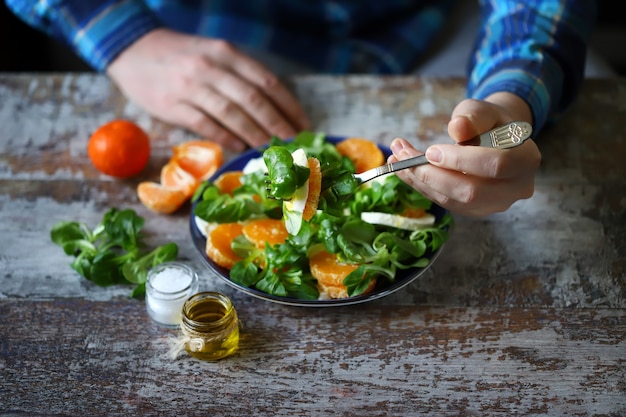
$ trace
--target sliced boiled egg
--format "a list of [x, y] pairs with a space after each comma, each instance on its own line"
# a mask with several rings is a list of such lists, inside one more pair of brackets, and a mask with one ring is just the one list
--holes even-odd
[[244, 167], [242, 171], [245, 174], [249, 174], [260, 171], [267, 172], [267, 167], [264, 161], [263, 157], [256, 157], [258, 158], [253, 158], [248, 161]]
[[[309, 181], [307, 180], [302, 186], [297, 189], [290, 200], [283, 202], [283, 218], [284, 218], [287, 231], [292, 235], [296, 235], [299, 231], [302, 223], [303, 214], [308, 196], [309, 190]], [[304, 149], [298, 149], [292, 152], [292, 157], [295, 164], [302, 167], [308, 168], [308, 159]]]
[[421, 217], [416, 218], [387, 213], [377, 212], [363, 212], [361, 215], [361, 219], [367, 223], [388, 226], [400, 229], [413, 231], [429, 227], [435, 224], [435, 216], [428, 213]]
[[194, 221], [196, 226], [202, 235], [206, 238], [210, 233], [218, 224], [219, 223], [210, 223], [201, 218], [197, 216], [194, 216]]

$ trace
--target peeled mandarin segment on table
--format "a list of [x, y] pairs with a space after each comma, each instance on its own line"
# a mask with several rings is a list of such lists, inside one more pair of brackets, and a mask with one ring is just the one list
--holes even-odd
[[181, 189], [188, 198], [192, 196], [200, 183], [200, 180], [181, 167], [176, 159], [171, 159], [161, 170], [160, 181], [163, 186], [168, 187]]
[[184, 204], [188, 198], [184, 191], [178, 188], [172, 187], [167, 187], [155, 182], [145, 181], [139, 184], [137, 188], [137, 193], [140, 200], [147, 208], [158, 213], [165, 214], [170, 214], [174, 212]]
[[337, 151], [344, 156], [348, 157], [354, 164], [356, 173], [360, 173], [380, 166], [384, 164], [385, 160], [384, 154], [380, 149], [377, 144], [367, 139], [355, 137], [350, 137], [338, 143], [336, 146]]
[[206, 246], [205, 251], [208, 257], [221, 266], [231, 270], [235, 263], [242, 259], [233, 251], [231, 244], [232, 241], [243, 233], [243, 226], [238, 223], [222, 223], [211, 229], [208, 234], [206, 241]]
[[262, 248], [267, 244], [274, 245], [284, 243], [289, 235], [282, 219], [257, 219], [259, 220], [254, 220], [244, 225], [242, 231], [243, 235], [249, 240], [254, 243], [257, 247]]
[[223, 162], [223, 151], [221, 146], [212, 142], [200, 140], [187, 141], [173, 147], [174, 154], [173, 159], [176, 159], [181, 167], [199, 180], [206, 180], [217, 171]]
[[[144, 205], [154, 211], [164, 214], [171, 214], [181, 207], [185, 201], [191, 198], [201, 183], [215, 172], [221, 165], [223, 161], [223, 154], [221, 146], [211, 142], [196, 140], [184, 142], [173, 147], [174, 154], [167, 164], [162, 167], [160, 175], [160, 184], [152, 182], [137, 188], [139, 193], [141, 187], [140, 199]], [[185, 197], [180, 201], [180, 195], [172, 190], [177, 190]]]

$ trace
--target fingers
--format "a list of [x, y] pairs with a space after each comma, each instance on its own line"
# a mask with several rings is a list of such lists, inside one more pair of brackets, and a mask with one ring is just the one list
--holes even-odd
[[271, 133], [258, 124], [248, 112], [237, 103], [210, 87], [205, 86], [198, 89], [188, 98], [190, 105], [216, 121], [221, 125], [253, 147], [260, 146], [268, 141]]
[[484, 100], [467, 99], [460, 102], [453, 111], [448, 127], [448, 132], [451, 138], [457, 142], [462, 142], [482, 133], [512, 121], [525, 121], [532, 124], [532, 116], [530, 108], [526, 102], [515, 94], [504, 92], [498, 92], [491, 95]]
[[521, 199], [530, 198], [534, 192], [534, 182], [532, 177], [526, 177], [503, 180], [496, 180], [481, 178], [469, 178], [458, 172], [448, 172], [443, 176], [436, 167], [423, 166], [418, 168], [415, 172], [401, 171], [397, 173], [399, 177], [432, 201], [456, 213], [471, 216], [481, 216], [493, 213], [506, 211], [512, 204]]
[[298, 102], [283, 84], [279, 81], [275, 75], [263, 68], [259, 69], [255, 67], [259, 65], [255, 63], [253, 65], [240, 67], [236, 70], [244, 79], [248, 80], [254, 85], [259, 88], [265, 96], [269, 97], [272, 102], [276, 105], [281, 113], [285, 115], [295, 129], [299, 131], [309, 129], [310, 123], [304, 111]]
[[458, 143], [468, 140], [499, 125], [504, 123], [501, 119], [501, 115], [499, 109], [494, 105], [480, 101], [471, 99], [467, 99], [460, 102], [455, 108], [451, 116], [451, 120], [448, 124], [448, 135]]
[[187, 129], [194, 132], [204, 138], [210, 138], [210, 140], [232, 151], [238, 152], [242, 151], [246, 148], [246, 144], [240, 140], [240, 138], [214, 120], [210, 118], [196, 107], [184, 103], [180, 103], [172, 108], [170, 112], [164, 120], [174, 122]]
[[[261, 64], [241, 52], [229, 43], [219, 40], [207, 40], [207, 55], [220, 66], [233, 74], [254, 89], [249, 88], [237, 96], [237, 102], [247, 108], [247, 102], [256, 103], [257, 108], [266, 105], [265, 101], [270, 102], [275, 110], [270, 112], [272, 117], [279, 113], [291, 125], [292, 131], [283, 133], [282, 137], [293, 136], [293, 130], [301, 131], [310, 127], [309, 121], [304, 111], [298, 102], [284, 85], [279, 81], [277, 77]], [[241, 83], [236, 83], [233, 87], [241, 87]], [[279, 132], [274, 133], [281, 136]]]
[[[182, 111], [178, 116], [181, 124], [193, 131], [220, 143], [231, 150], [238, 151], [243, 149], [246, 144], [252, 147], [258, 147], [268, 142], [270, 136], [275, 135], [283, 138], [292, 137], [308, 126], [301, 121], [295, 124], [285, 117], [258, 87], [247, 82], [233, 73], [216, 65], [207, 63], [201, 76], [195, 77], [200, 85], [185, 96], [183, 108], [194, 109], [186, 114]], [[218, 134], [220, 139], [207, 135], [211, 133]], [[294, 108], [300, 106], [296, 104]]]
[[[470, 176], [496, 180], [519, 177], [526, 172], [535, 172], [541, 163], [541, 155], [533, 139], [528, 139], [520, 146], [509, 149], [497, 149], [474, 146], [462, 146], [446, 144], [433, 145], [426, 150], [425, 154], [431, 165], [460, 173], [466, 176]], [[420, 155], [420, 153], [406, 139], [398, 138], [392, 142], [391, 147], [393, 154], [389, 159], [390, 162], [401, 160]]]
[[[431, 164], [397, 172], [398, 176], [429, 199], [448, 209], [461, 214], [479, 216], [506, 210], [517, 200], [529, 198], [534, 192], [534, 177], [541, 160], [541, 154], [533, 140], [526, 140], [522, 145], [509, 149], [497, 149], [473, 146], [461, 146], [449, 144], [440, 144], [429, 147], [424, 154]], [[469, 140], [482, 133], [514, 120], [532, 121], [530, 109], [524, 100], [510, 93], [496, 93], [483, 100], [468, 99], [461, 101], [454, 110], [448, 126], [448, 133], [457, 144]], [[393, 156], [389, 158], [391, 162], [408, 158], [420, 154], [404, 139], [395, 139], [391, 146]]]
[[464, 173], [470, 175], [485, 178], [500, 179], [513, 178], [519, 176], [521, 172], [529, 169], [535, 172], [539, 165], [541, 158], [540, 153], [534, 141], [528, 139], [523, 145], [510, 149], [497, 149], [474, 146], [462, 146], [446, 144], [433, 145], [426, 150], [426, 156], [431, 164], [439, 167]]
[[[534, 142], [530, 140], [517, 148], [505, 150], [455, 145], [435, 145], [427, 149], [426, 155], [431, 164], [396, 172], [399, 177], [425, 196], [440, 205], [458, 213], [477, 216], [507, 210], [516, 200], [529, 198], [534, 192], [534, 176], [540, 161], [540, 154]], [[393, 154], [389, 159], [391, 163], [421, 154], [405, 139], [395, 139], [390, 146]]]
[[[282, 138], [291, 137], [303, 129], [300, 122], [295, 123], [288, 119], [279, 110], [258, 87], [249, 83], [233, 74], [219, 67], [212, 66], [206, 73], [206, 78], [216, 82], [197, 92], [196, 102], [212, 116], [218, 120], [226, 120], [225, 126], [245, 139], [248, 144], [255, 146], [266, 142], [270, 135], [275, 135]], [[219, 107], [213, 107], [216, 103]], [[220, 96], [216, 100], [215, 96]]]
[[247, 145], [255, 147], [267, 143], [272, 135], [287, 138], [309, 127], [309, 123], [300, 105], [277, 78], [260, 64], [240, 52], [236, 48], [224, 41], [187, 35], [163, 29], [157, 29], [147, 34], [125, 50], [107, 69], [108, 73], [128, 98], [132, 100], [160, 119], [186, 128], [210, 140], [216, 141], [233, 150], [242, 150]]

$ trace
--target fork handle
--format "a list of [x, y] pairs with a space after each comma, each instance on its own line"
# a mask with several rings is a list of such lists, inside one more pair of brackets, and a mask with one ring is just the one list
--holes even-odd
[[383, 175], [405, 169], [429, 163], [424, 154], [419, 156], [410, 158], [404, 160], [381, 166], [369, 170], [359, 174], [355, 174], [355, 178], [361, 183], [366, 182]]
[[511, 122], [502, 126], [497, 127], [491, 130], [466, 141], [458, 143], [459, 145], [468, 146], [477, 146], [497, 148], [502, 149], [506, 149], [518, 146], [531, 136], [533, 129], [530, 123], [517, 121], [519, 122]]
[[380, 167], [382, 169], [387, 169], [387, 171], [380, 174], [381, 175], [388, 173], [413, 167], [429, 163], [428, 159], [426, 158], [425, 154], [423, 154], [418, 156], [399, 161]]

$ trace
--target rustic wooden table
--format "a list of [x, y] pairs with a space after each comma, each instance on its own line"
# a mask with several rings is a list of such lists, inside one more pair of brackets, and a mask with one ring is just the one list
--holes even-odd
[[[537, 137], [544, 157], [534, 197], [517, 203], [507, 212], [483, 218], [456, 217], [456, 226], [441, 256], [422, 278], [398, 293], [368, 304], [322, 309], [278, 305], [237, 292], [207, 271], [191, 241], [188, 226], [189, 206], [170, 217], [149, 212], [139, 203], [134, 189], [140, 179], [156, 179], [174, 144], [192, 137], [156, 121], [125, 100], [104, 76], [87, 74], [29, 75], [0, 74], [0, 415], [266, 415], [270, 416], [325, 415], [359, 416], [476, 415], [626, 416], [626, 128], [626, 79], [587, 81], [578, 102], [558, 125]], [[173, 332], [154, 325], [146, 315], [144, 301], [128, 298], [130, 286], [100, 288], [79, 277], [69, 266], [70, 259], [50, 241], [49, 230], [59, 220], [78, 220], [94, 226], [110, 207], [133, 208], [147, 220], [144, 228], [151, 246], [173, 241], [180, 246], [180, 258], [200, 271], [201, 289], [221, 291], [232, 298], [244, 325], [240, 347], [235, 355], [214, 364], [184, 356], [172, 361], [166, 355]], [[290, 80], [318, 130], [335, 135], [359, 135], [387, 144], [396, 136], [408, 137], [424, 149], [428, 144], [446, 140], [446, 123], [453, 106], [464, 94], [464, 80], [308, 76]], [[90, 133], [101, 124], [119, 116], [137, 121], [154, 139], [150, 167], [137, 179], [119, 181], [98, 174], [87, 159], [86, 144]]]

